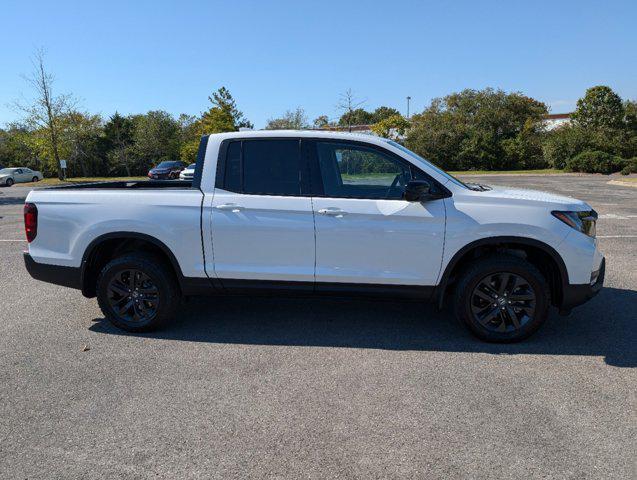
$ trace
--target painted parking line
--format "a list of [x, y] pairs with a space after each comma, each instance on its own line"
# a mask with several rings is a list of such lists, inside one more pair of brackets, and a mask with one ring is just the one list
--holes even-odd
[[26, 242], [26, 239], [0, 239], [0, 242]]
[[598, 235], [597, 238], [637, 238], [637, 235]]

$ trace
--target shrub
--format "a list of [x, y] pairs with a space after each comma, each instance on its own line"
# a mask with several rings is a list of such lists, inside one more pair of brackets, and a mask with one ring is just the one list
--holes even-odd
[[621, 170], [626, 165], [627, 161], [614, 155], [601, 151], [585, 151], [575, 156], [570, 158], [566, 162], [566, 169], [572, 171], [578, 172], [610, 174]]
[[628, 175], [632, 173], [637, 173], [637, 157], [633, 157], [635, 158], [630, 159], [627, 161], [627, 165], [621, 170], [621, 174], [624, 175]]
[[569, 159], [585, 151], [590, 148], [592, 143], [589, 135], [582, 128], [570, 125], [565, 125], [547, 133], [546, 138], [543, 144], [543, 151], [544, 157], [551, 167], [558, 169], [564, 169]]

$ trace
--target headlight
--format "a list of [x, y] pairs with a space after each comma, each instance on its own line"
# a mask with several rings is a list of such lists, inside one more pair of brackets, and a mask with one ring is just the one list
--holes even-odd
[[569, 226], [589, 236], [594, 238], [596, 234], [596, 222], [598, 218], [598, 214], [594, 209], [589, 211], [551, 211], [552, 215]]

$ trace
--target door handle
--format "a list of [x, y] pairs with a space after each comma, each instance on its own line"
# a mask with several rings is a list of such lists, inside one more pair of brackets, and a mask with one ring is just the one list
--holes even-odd
[[236, 204], [228, 203], [229, 204], [224, 204], [214, 207], [218, 210], [227, 211], [231, 211], [235, 213], [244, 210], [244, 207]]
[[341, 217], [347, 213], [339, 208], [336, 208], [333, 207], [329, 208], [319, 209], [318, 212], [319, 214], [331, 216], [339, 216]]

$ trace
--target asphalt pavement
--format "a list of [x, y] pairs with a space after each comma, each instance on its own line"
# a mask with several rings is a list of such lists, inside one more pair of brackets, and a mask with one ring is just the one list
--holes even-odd
[[22, 205], [29, 188], [0, 188], [0, 478], [140, 478], [501, 478], [635, 478], [637, 351], [637, 188], [607, 184], [608, 176], [491, 176], [471, 177], [470, 181], [545, 190], [585, 199], [599, 212], [598, 237], [607, 259], [606, 286], [597, 297], [564, 318], [553, 312], [542, 330], [521, 345], [490, 345], [474, 339], [445, 311], [411, 302], [263, 297], [204, 298], [185, 303], [176, 322], [160, 333], [135, 335], [119, 331], [104, 321], [95, 300], [82, 297], [80, 292], [31, 280], [23, 265]]

